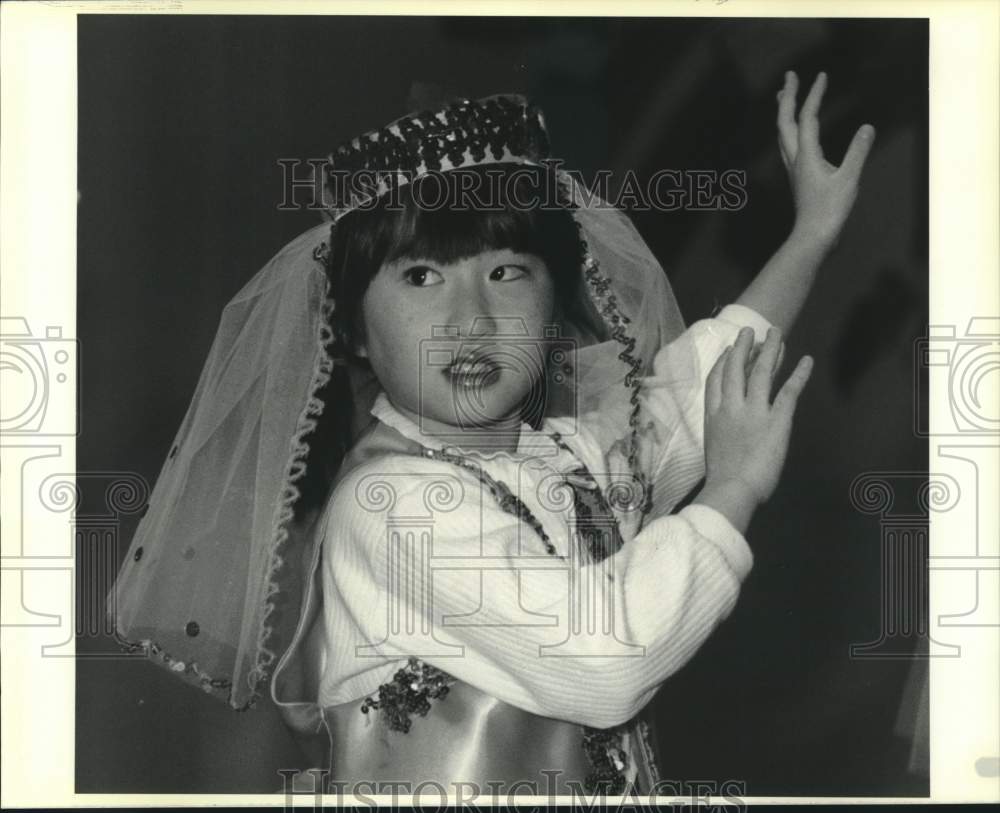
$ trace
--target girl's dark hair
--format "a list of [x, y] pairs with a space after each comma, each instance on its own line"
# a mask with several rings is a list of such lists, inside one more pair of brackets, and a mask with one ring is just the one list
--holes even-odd
[[383, 196], [371, 207], [350, 212], [335, 224], [328, 266], [332, 295], [336, 302], [338, 344], [348, 357], [364, 334], [360, 307], [368, 286], [383, 264], [405, 257], [419, 257], [443, 263], [454, 262], [491, 249], [507, 249], [532, 254], [543, 260], [554, 282], [557, 307], [572, 307], [579, 299], [583, 246], [570, 209], [558, 198], [554, 178], [548, 168], [503, 164], [465, 168], [426, 175]]

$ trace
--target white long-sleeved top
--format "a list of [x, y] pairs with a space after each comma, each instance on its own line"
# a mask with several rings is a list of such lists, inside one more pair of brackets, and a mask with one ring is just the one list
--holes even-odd
[[[570, 454], [550, 440], [547, 433], [568, 429], [557, 419], [547, 420], [540, 433], [523, 424], [518, 452], [477, 458], [485, 471], [514, 490], [540, 522], [562, 560], [547, 553], [537, 532], [505, 510], [475, 475], [447, 462], [398, 454], [377, 457], [357, 467], [341, 481], [328, 506], [322, 552], [323, 619], [319, 703], [328, 707], [376, 693], [414, 655], [491, 695], [533, 713], [600, 728], [628, 721], [648, 702], [665, 679], [687, 662], [716, 626], [731, 612], [754, 558], [743, 536], [718, 511], [694, 502], [672, 516], [668, 511], [704, 474], [704, 380], [715, 361], [744, 325], [752, 327], [761, 342], [770, 324], [752, 309], [730, 304], [715, 317], [694, 323], [680, 337], [660, 350], [642, 387], [644, 431], [640, 459], [654, 483], [659, 509], [637, 534], [628, 516], [620, 517], [626, 545], [601, 563], [580, 563], [571, 544], [573, 499], [551, 487], [582, 460], [599, 482], [608, 483], [607, 461], [588, 422], [573, 428]], [[382, 393], [371, 413], [406, 437], [433, 448], [442, 445], [397, 411]], [[682, 400], [673, 397], [674, 385], [694, 370], [697, 382]]]

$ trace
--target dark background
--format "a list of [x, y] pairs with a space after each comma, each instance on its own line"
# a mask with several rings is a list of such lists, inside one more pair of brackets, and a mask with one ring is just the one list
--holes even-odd
[[[224, 304], [283, 244], [318, 221], [315, 212], [276, 210], [283, 193], [278, 158], [322, 157], [338, 142], [399, 117], [436, 93], [476, 97], [515, 90], [532, 96], [545, 112], [555, 154], [580, 170], [741, 169], [747, 172], [748, 204], [738, 212], [635, 213], [634, 220], [666, 269], [689, 323], [733, 300], [789, 232], [794, 211], [775, 136], [776, 93], [788, 68], [801, 75], [800, 102], [819, 69], [831, 75], [820, 121], [827, 158], [838, 164], [856, 127], [873, 122], [878, 132], [854, 213], [788, 340], [786, 360], [812, 353], [818, 363], [800, 404], [783, 486], [756, 516], [748, 534], [757, 561], [733, 615], [655, 700], [665, 778], [744, 781], [749, 795], [902, 795], [927, 793], [926, 723], [914, 725], [922, 661], [850, 658], [848, 647], [880, 638], [880, 519], [853, 508], [848, 486], [863, 471], [926, 471], [927, 447], [913, 432], [913, 344], [927, 322], [927, 160], [928, 29], [926, 20], [641, 19], [127, 16], [79, 17], [79, 137], [78, 330], [81, 343], [81, 428], [77, 452], [80, 472], [136, 472], [152, 485], [188, 404]], [[77, 673], [77, 792], [269, 792], [281, 786], [275, 769], [300, 764], [298, 753], [271, 706], [239, 714], [145, 661], [98, 657], [117, 650], [106, 637], [81, 635]], [[118, 549], [123, 556], [137, 517], [120, 517]]]

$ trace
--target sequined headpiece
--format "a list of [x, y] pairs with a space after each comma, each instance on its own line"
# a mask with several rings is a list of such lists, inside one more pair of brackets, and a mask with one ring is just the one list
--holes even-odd
[[384, 195], [394, 186], [401, 186], [428, 173], [498, 163], [537, 164], [549, 157], [549, 141], [541, 111], [522, 96], [511, 94], [500, 94], [478, 100], [461, 99], [436, 112], [424, 111], [404, 116], [379, 129], [368, 132], [334, 148], [324, 169], [324, 204], [327, 216], [335, 220], [357, 206], [359, 201]]

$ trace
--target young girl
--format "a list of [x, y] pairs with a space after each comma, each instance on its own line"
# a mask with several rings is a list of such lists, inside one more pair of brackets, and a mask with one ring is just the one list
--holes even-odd
[[[333, 224], [311, 230], [288, 245], [227, 306], [207, 364], [109, 602], [124, 646], [147, 651], [171, 669], [241, 709], [250, 708], [267, 686], [329, 787], [411, 792], [427, 781], [453, 794], [472, 785], [482, 793], [653, 792], [658, 778], [651, 731], [638, 715], [667, 677], [683, 665], [733, 606], [753, 558], [743, 536], [755, 508], [773, 492], [783, 465], [795, 403], [810, 373], [810, 359], [802, 358], [771, 400], [782, 341], [852, 205], [873, 130], [861, 128], [839, 169], [826, 163], [819, 148], [817, 114], [826, 78], [821, 73], [795, 121], [796, 77], [790, 73], [779, 97], [779, 142], [795, 195], [797, 219], [791, 236], [737, 302], [685, 330], [664, 273], [628, 220], [559, 170], [545, 169], [548, 141], [540, 113], [520, 97], [500, 96], [407, 117], [343, 146], [330, 157], [324, 203]], [[686, 508], [670, 513], [704, 476], [704, 485]]]

